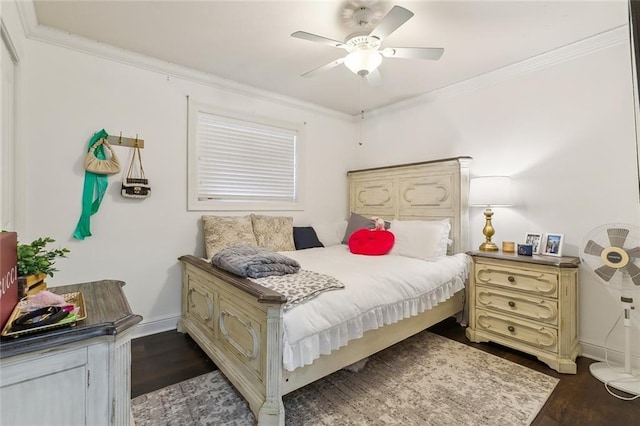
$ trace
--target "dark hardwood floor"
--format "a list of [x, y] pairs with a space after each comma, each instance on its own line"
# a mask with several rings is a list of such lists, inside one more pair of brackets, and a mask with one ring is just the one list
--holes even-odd
[[132, 398], [188, 379], [217, 369], [216, 365], [209, 358], [189, 336], [173, 330], [143, 337], [132, 340], [131, 349], [132, 360], [131, 389]]
[[[560, 379], [559, 383], [545, 405], [532, 424], [536, 426], [559, 425], [604, 425], [640, 425], [640, 399], [629, 401], [619, 400], [608, 394], [601, 383], [589, 373], [589, 365], [594, 361], [583, 357], [578, 357], [578, 374], [574, 375], [559, 374], [532, 356], [491, 343], [474, 344], [469, 342], [464, 335], [464, 328], [459, 326], [453, 319], [448, 319], [430, 328], [430, 331]], [[216, 369], [215, 365], [190, 337], [173, 331], [169, 331], [149, 336], [134, 339], [132, 343], [132, 398]]]

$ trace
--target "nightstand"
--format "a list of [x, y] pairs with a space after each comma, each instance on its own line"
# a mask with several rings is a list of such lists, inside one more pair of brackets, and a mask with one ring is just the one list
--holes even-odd
[[578, 266], [580, 262], [578, 257], [526, 256], [504, 253], [474, 251], [468, 253], [473, 259], [468, 288], [469, 312], [469, 326], [466, 330], [466, 337], [473, 342], [495, 342], [533, 355], [560, 373], [576, 374], [576, 357], [582, 353], [577, 334], [578, 322], [577, 302], [578, 298]]

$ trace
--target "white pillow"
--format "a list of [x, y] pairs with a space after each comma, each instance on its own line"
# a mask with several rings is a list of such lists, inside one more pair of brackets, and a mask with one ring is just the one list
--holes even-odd
[[322, 244], [326, 247], [337, 245], [341, 244], [343, 238], [347, 227], [347, 220], [336, 220], [331, 222], [324, 222], [312, 223], [311, 225], [315, 231], [318, 238]]
[[430, 260], [439, 256], [446, 256], [451, 226], [449, 219], [434, 221], [404, 221], [392, 220], [390, 230], [395, 235], [395, 242], [390, 254], [422, 259], [425, 260]]

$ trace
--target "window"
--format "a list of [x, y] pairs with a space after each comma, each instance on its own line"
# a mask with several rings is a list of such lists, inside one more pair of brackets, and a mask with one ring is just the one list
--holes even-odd
[[248, 120], [234, 114], [218, 112], [204, 105], [190, 102], [189, 107], [190, 130], [189, 135], [189, 210], [292, 210], [301, 209], [299, 161], [300, 155], [300, 132], [295, 125], [278, 123], [270, 120], [254, 119]]

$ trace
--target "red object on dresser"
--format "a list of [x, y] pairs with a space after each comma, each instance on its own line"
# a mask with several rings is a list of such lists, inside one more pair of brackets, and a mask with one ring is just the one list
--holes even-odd
[[0, 329], [2, 329], [18, 302], [18, 288], [17, 265], [17, 233], [13, 232], [0, 232], [0, 279], [1, 283], [0, 302]]
[[392, 248], [396, 239], [392, 232], [385, 230], [372, 230], [364, 228], [356, 231], [352, 234], [348, 241], [348, 245], [351, 252], [355, 254], [372, 255], [386, 255]]

